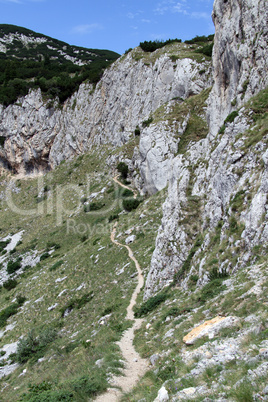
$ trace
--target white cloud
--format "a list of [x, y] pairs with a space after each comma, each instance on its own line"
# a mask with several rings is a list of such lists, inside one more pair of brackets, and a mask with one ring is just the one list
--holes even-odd
[[191, 15], [191, 17], [198, 19], [211, 19], [211, 15], [209, 13], [203, 12], [192, 12]]
[[143, 11], [142, 10], [138, 10], [135, 12], [131, 12], [131, 11], [126, 14], [127, 18], [132, 19], [133, 19], [143, 14]]
[[15, 4], [13, 3], [17, 4], [21, 4], [21, 1], [19, 0], [0, 0], [0, 3], [12, 3]]
[[141, 22], [146, 23], [151, 23], [151, 20], [146, 19], [142, 19]]
[[25, 4], [31, 2], [29, 3], [36, 2], [40, 2], [40, 3], [45, 1], [47, 0], [23, 0], [25, 1], [17, 0], [0, 0], [0, 3], [4, 3], [19, 4]]
[[127, 18], [132, 19], [134, 19], [137, 14], [131, 13], [133, 12], [128, 12], [127, 14]]
[[174, 0], [163, 0], [157, 4], [157, 6], [154, 11], [157, 14], [163, 14], [170, 10], [172, 6], [175, 2]]
[[173, 6], [173, 10], [171, 11], [175, 12], [180, 13], [187, 15], [188, 13], [186, 9], [186, 8], [185, 4], [184, 4], [180, 2], [177, 3], [177, 4]]
[[86, 34], [90, 33], [94, 31], [103, 29], [103, 27], [102, 25], [97, 23], [92, 23], [94, 24], [82, 24], [75, 27], [72, 30], [73, 33], [82, 34]]
[[155, 13], [160, 14], [164, 14], [167, 12], [178, 13], [182, 13], [186, 15], [188, 15], [189, 14], [187, 10], [188, 9], [187, 2], [186, 0], [181, 0], [180, 2], [172, 0], [163, 0], [162, 2], [158, 3], [157, 7], [154, 11]]

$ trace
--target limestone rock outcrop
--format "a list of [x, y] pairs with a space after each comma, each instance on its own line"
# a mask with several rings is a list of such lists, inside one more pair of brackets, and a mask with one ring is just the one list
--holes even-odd
[[82, 84], [77, 92], [62, 106], [54, 102], [43, 100], [40, 90], [30, 92], [25, 98], [19, 99], [15, 105], [11, 105], [6, 108], [0, 107], [0, 136], [5, 139], [3, 148], [0, 147], [0, 160], [5, 166], [10, 167], [16, 172], [27, 172], [35, 170], [42, 170], [54, 167], [63, 160], [87, 151], [93, 145], [110, 144], [114, 146], [120, 146], [133, 137], [135, 128], [160, 106], [164, 104], [173, 98], [180, 98], [185, 99], [191, 95], [196, 94], [211, 85], [210, 73], [211, 69], [211, 63], [205, 60], [200, 63], [191, 59], [180, 59], [173, 61], [168, 54], [162, 54], [150, 63], [146, 63], [143, 59], [135, 58], [135, 54], [130, 53], [118, 60], [105, 72], [101, 80], [94, 89], [91, 84]]
[[268, 9], [266, 0], [249, 1], [237, 0], [216, 0], [214, 4], [212, 16], [215, 26], [215, 35], [213, 53], [213, 73], [214, 83], [210, 98], [210, 107], [208, 113], [210, 124], [210, 135], [215, 136], [219, 127], [222, 125], [224, 120], [230, 112], [240, 106], [251, 97], [257, 93], [268, 85], [268, 63], [267, 52], [268, 30], [267, 22], [268, 16]]
[[[207, 137], [199, 142], [189, 144], [187, 152], [181, 155], [171, 154], [167, 162], [163, 156], [159, 166], [167, 165], [165, 181], [162, 177], [163, 186], [168, 183], [168, 196], [163, 206], [163, 217], [158, 233], [145, 288], [145, 299], [174, 281], [186, 288], [191, 278], [199, 278], [197, 284], [205, 284], [209, 279], [209, 274], [212, 264], [218, 272], [232, 272], [254, 261], [253, 247], [260, 247], [268, 242], [267, 201], [268, 182], [267, 155], [267, 130], [255, 121], [253, 111], [247, 101], [267, 86], [267, 17], [267, 5], [262, 1], [231, 1], [215, 0], [213, 16], [216, 30], [213, 60], [213, 72], [214, 84], [208, 100], [207, 113], [209, 124]], [[164, 150], [163, 142], [172, 137], [172, 128], [165, 134], [165, 139], [154, 143], [154, 150], [159, 146]], [[208, 261], [212, 251], [215, 258]], [[150, 174], [143, 175], [148, 178], [150, 187]], [[240, 110], [228, 115], [235, 108]], [[152, 138], [156, 138], [152, 131]], [[248, 106], [241, 107], [243, 103]]]

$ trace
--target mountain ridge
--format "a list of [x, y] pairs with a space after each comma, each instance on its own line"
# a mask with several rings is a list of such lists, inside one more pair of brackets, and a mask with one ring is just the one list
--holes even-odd
[[60, 41], [41, 34], [19, 27], [1, 24], [0, 29], [0, 102], [6, 106], [13, 104], [17, 101], [19, 97], [27, 95], [30, 89], [35, 88], [41, 88], [43, 94], [52, 99], [58, 98], [62, 103], [76, 91], [81, 83], [87, 80], [96, 84], [102, 76], [104, 69], [120, 56], [116, 53], [108, 50], [88, 49], [70, 45]]
[[[41, 33], [38, 33], [27, 28], [22, 27], [14, 25], [4, 24], [0, 24], [0, 42], [5, 43], [11, 42], [11, 44], [16, 37], [9, 36], [14, 34], [17, 35], [17, 40], [21, 38], [22, 35], [24, 35], [23, 40], [27, 43], [31, 43], [31, 37], [33, 42], [34, 43], [51, 42], [59, 45], [61, 49], [64, 47], [72, 49], [78, 51], [83, 51], [88, 54], [88, 59], [93, 56], [90, 52], [94, 51], [96, 54], [108, 51], [106, 50], [102, 49], [91, 49], [74, 45], [71, 45], [66, 42], [56, 39]], [[108, 50], [111, 54], [113, 53], [118, 56], [118, 53]], [[0, 47], [0, 52], [6, 53], [8, 49], [4, 52]], [[14, 57], [18, 57], [15, 53]]]

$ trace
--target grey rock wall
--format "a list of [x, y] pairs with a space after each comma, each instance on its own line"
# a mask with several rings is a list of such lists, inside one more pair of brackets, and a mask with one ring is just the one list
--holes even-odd
[[213, 73], [214, 83], [210, 98], [210, 107], [208, 111], [208, 116], [210, 123], [210, 135], [215, 136], [227, 115], [268, 85], [268, 59], [267, 55], [268, 27], [267, 23], [268, 17], [268, 8], [266, 0], [215, 0], [213, 10], [212, 16], [215, 26], [215, 36], [213, 52]]
[[[145, 119], [160, 106], [172, 99], [178, 97], [184, 99], [199, 92], [210, 84], [209, 75], [211, 66], [209, 62], [198, 63], [191, 59], [179, 59], [175, 62], [166, 54], [159, 56], [153, 63], [145, 63], [143, 59], [136, 61], [131, 52], [117, 61], [107, 70], [95, 89], [89, 84], [82, 84], [77, 92], [62, 106], [43, 99], [40, 91], [32, 91], [24, 98], [18, 100], [16, 104], [0, 109], [0, 135], [6, 138], [4, 147], [0, 149], [0, 160], [4, 165], [9, 166], [16, 172], [27, 172], [33, 170], [43, 170], [47, 168], [54, 167], [63, 160], [87, 151], [93, 145], [110, 144], [114, 146], [119, 146], [127, 142], [133, 135], [135, 128]], [[204, 69], [207, 73], [202, 75], [198, 72]]]
[[[233, 122], [226, 124], [224, 133], [219, 134], [219, 130], [225, 119], [232, 110], [237, 109], [251, 97], [267, 86], [267, 1], [232, 1], [216, 0], [214, 4], [213, 15], [216, 30], [213, 59], [213, 74], [214, 84], [209, 98], [207, 113], [209, 124], [208, 138], [190, 146], [184, 155], [172, 155], [166, 160], [168, 181], [162, 180], [163, 185], [168, 182], [168, 196], [163, 206], [163, 216], [161, 225], [158, 231], [155, 250], [153, 254], [145, 288], [145, 299], [172, 282], [175, 274], [179, 284], [187, 289], [191, 275], [198, 275], [200, 285], [208, 282], [208, 259], [216, 241], [223, 241], [227, 258], [221, 262], [221, 254], [214, 255], [217, 269], [221, 272], [225, 270], [230, 273], [246, 265], [254, 255], [252, 247], [267, 244], [268, 221], [267, 202], [268, 179], [267, 158], [267, 135], [250, 149], [243, 148], [249, 127], [254, 134], [255, 122], [250, 118], [251, 112], [242, 108]], [[150, 184], [152, 173], [156, 177], [155, 166], [163, 167], [165, 161], [162, 156], [162, 165], [157, 161], [153, 164], [148, 156], [146, 166], [152, 166], [149, 173], [144, 174]], [[239, 213], [232, 208], [231, 202], [239, 193], [243, 199]], [[164, 152], [163, 143], [172, 137], [172, 128], [164, 138], [154, 143], [154, 150], [160, 146]], [[194, 248], [195, 243], [202, 234], [202, 246]], [[185, 267], [185, 261], [191, 256], [186, 273], [181, 274]], [[151, 138], [157, 139], [152, 130]], [[232, 224], [235, 228], [232, 232]]]

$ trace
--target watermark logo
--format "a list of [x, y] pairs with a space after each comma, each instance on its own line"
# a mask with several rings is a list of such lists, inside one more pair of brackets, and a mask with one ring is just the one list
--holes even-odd
[[[11, 212], [22, 216], [30, 216], [55, 215], [55, 224], [58, 226], [68, 219], [72, 219], [76, 216], [83, 210], [87, 214], [98, 216], [104, 216], [123, 209], [123, 198], [119, 193], [124, 191], [118, 182], [113, 181], [113, 188], [109, 187], [109, 189], [105, 187], [98, 191], [94, 190], [98, 178], [91, 175], [85, 175], [82, 185], [75, 183], [67, 183], [63, 185], [51, 185], [45, 184], [44, 176], [38, 177], [36, 181], [35, 194], [31, 207], [18, 202], [18, 198], [15, 194], [21, 191], [17, 184], [17, 180], [14, 179], [7, 185], [5, 193], [5, 200], [8, 207]], [[78, 234], [89, 230], [85, 222], [76, 229]], [[73, 221], [69, 221], [68, 231], [74, 230]], [[112, 196], [112, 203], [110, 198], [106, 205], [105, 199], [109, 199], [108, 191]], [[124, 200], [134, 197], [126, 196]]]

